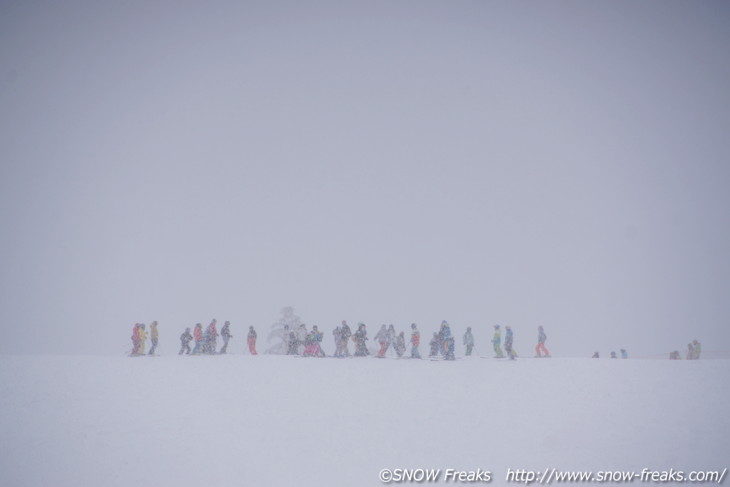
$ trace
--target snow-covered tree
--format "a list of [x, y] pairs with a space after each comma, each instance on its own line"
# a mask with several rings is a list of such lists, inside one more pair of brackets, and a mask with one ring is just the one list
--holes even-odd
[[271, 330], [267, 337], [269, 344], [274, 343], [264, 352], [270, 354], [286, 354], [287, 350], [288, 330], [296, 330], [302, 323], [301, 319], [295, 314], [292, 306], [282, 307], [280, 319], [275, 323], [271, 325]]

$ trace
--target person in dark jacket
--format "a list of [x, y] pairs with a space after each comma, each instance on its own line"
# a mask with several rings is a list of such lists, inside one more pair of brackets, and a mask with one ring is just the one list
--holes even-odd
[[180, 337], [181, 344], [181, 348], [178, 355], [182, 355], [185, 350], [185, 354], [191, 354], [191, 349], [189, 344], [193, 337], [190, 330], [189, 326], [185, 331]]
[[224, 325], [221, 329], [220, 334], [223, 340], [224, 344], [219, 353], [223, 354], [227, 353], [227, 348], [229, 340], [233, 337], [230, 332], [230, 321], [225, 321]]

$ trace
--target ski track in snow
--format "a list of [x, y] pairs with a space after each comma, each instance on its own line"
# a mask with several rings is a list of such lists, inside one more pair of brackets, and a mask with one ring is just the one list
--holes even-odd
[[564, 359], [503, 361], [470, 358], [453, 362], [422, 360], [327, 359], [237, 355], [182, 357], [176, 355], [155, 357], [49, 356], [0, 356], [0, 486], [251, 486], [320, 485], [378, 486], [381, 468], [451, 468], [493, 471], [493, 485], [503, 485], [506, 468], [542, 470], [553, 467], [565, 470], [724, 469], [730, 449], [727, 383], [730, 376], [730, 360], [673, 361]]

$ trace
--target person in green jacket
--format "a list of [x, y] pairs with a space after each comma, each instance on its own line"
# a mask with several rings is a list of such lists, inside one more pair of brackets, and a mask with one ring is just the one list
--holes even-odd
[[471, 355], [474, 344], [474, 339], [471, 331], [471, 327], [467, 327], [467, 330], [463, 337], [463, 342], [466, 347], [466, 351], [465, 356], [470, 356]]
[[495, 358], [504, 358], [504, 354], [501, 348], [501, 334], [500, 325], [494, 325], [495, 332], [492, 341], [494, 348], [495, 354]]

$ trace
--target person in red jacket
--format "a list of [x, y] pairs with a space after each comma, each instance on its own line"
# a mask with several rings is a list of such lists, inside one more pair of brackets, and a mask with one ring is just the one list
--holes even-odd
[[247, 338], [248, 345], [251, 355], [257, 355], [256, 348], [255, 349], [257, 336], [253, 326], [250, 326]]
[[192, 354], [196, 355], [201, 353], [201, 348], [203, 345], [203, 332], [201, 323], [197, 323], [194, 328], [193, 334], [195, 345]]
[[418, 348], [420, 344], [420, 333], [415, 323], [411, 324], [412, 331], [410, 341], [412, 345], [411, 354], [411, 358], [415, 358], [420, 359], [421, 357]]
[[132, 334], [131, 339], [133, 344], [133, 348], [131, 354], [132, 355], [138, 355], [139, 353], [140, 340], [139, 333], [139, 329], [140, 325], [139, 323], [135, 323]]

